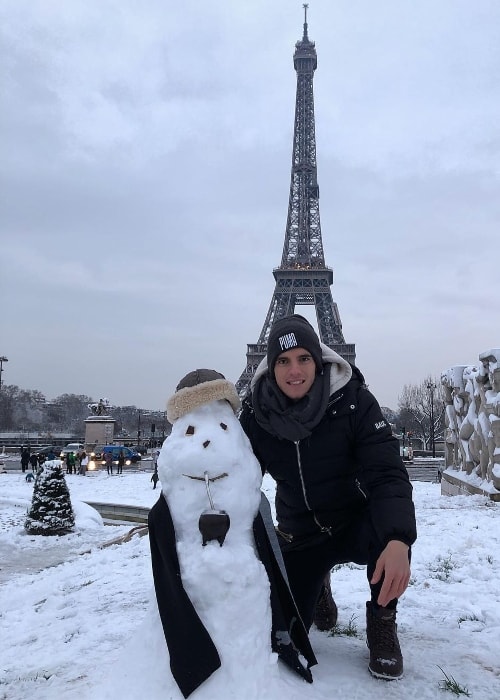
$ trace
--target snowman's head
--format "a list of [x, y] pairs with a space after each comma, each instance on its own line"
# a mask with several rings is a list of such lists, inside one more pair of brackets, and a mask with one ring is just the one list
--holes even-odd
[[[163, 445], [158, 461], [158, 471], [163, 491], [171, 507], [176, 503], [182, 503], [184, 508], [199, 513], [210, 505], [204, 480], [205, 471], [210, 479], [210, 486], [215, 506], [230, 512], [240, 508], [245, 500], [252, 513], [258, 506], [262, 476], [260, 466], [252, 451], [250, 444], [235, 414], [240, 403], [234, 385], [214, 370], [197, 370], [188, 376], [188, 385], [181, 386], [167, 403], [167, 416], [172, 425], [172, 432]], [[205, 381], [189, 384], [200, 378]]]

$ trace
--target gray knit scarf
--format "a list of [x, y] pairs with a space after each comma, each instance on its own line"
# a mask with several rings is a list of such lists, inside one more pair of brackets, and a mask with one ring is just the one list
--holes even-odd
[[330, 376], [331, 364], [325, 364], [321, 374], [317, 374], [314, 382], [309, 392], [301, 399], [297, 401], [292, 401], [285, 396], [276, 383], [275, 379], [267, 373], [258, 380], [252, 392], [252, 403], [257, 423], [267, 432], [276, 437], [289, 440], [294, 442], [308, 437], [323, 417], [329, 400], [330, 392]]

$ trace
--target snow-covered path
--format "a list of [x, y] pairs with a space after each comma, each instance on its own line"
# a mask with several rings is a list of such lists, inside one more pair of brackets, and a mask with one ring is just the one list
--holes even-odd
[[[364, 607], [367, 591], [364, 569], [354, 566], [339, 567], [332, 575], [333, 590], [339, 606], [339, 628], [350, 628], [354, 636], [331, 636], [313, 629], [310, 637], [320, 664], [313, 668], [314, 684], [310, 687], [298, 679], [286, 676], [287, 694], [269, 696], [266, 700], [292, 700], [293, 696], [313, 700], [330, 700], [335, 697], [354, 699], [442, 699], [453, 697], [440, 688], [444, 676], [439, 667], [468, 691], [475, 700], [493, 699], [500, 696], [500, 507], [481, 497], [441, 497], [438, 484], [413, 482], [420, 535], [413, 553], [411, 584], [400, 604], [399, 629], [405, 660], [405, 679], [392, 683], [376, 681], [366, 672], [367, 650], [364, 638]], [[101, 549], [97, 546], [131, 529], [129, 525], [102, 528], [81, 504], [84, 499], [152, 506], [160, 493], [151, 489], [150, 474], [126, 474], [121, 477], [101, 475], [91, 478], [68, 476], [68, 483], [77, 514], [77, 533], [58, 540], [69, 560], [38, 573], [17, 571], [1, 583], [0, 597], [0, 699], [23, 700], [34, 697], [38, 700], [100, 700], [101, 685], [134, 637], [148, 613], [152, 590], [148, 537], [135, 537], [128, 543]], [[23, 509], [32, 487], [26, 484], [21, 474], [0, 475], [0, 550], [14, 561], [31, 563], [42, 556], [48, 544], [47, 538], [27, 536], [22, 529]], [[241, 700], [254, 700], [250, 690], [252, 669], [241, 669]], [[265, 480], [265, 489], [272, 498], [272, 483]]]

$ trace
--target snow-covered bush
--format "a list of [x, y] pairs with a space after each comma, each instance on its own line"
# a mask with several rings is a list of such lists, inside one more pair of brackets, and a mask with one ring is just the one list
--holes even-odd
[[35, 480], [32, 502], [25, 523], [25, 529], [29, 534], [52, 535], [61, 535], [69, 533], [74, 527], [75, 520], [69, 492], [62, 468], [62, 461], [57, 459], [44, 462]]

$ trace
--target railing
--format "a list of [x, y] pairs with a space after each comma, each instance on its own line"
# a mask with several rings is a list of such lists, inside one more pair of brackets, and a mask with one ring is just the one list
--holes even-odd
[[425, 464], [411, 463], [413, 464], [405, 464], [409, 477], [411, 481], [420, 481], [436, 483], [441, 482], [441, 475], [444, 467], [441, 463]]
[[150, 508], [146, 507], [117, 504], [98, 502], [86, 501], [87, 504], [97, 510], [103, 519], [107, 520], [122, 521], [147, 524], [148, 516]]

